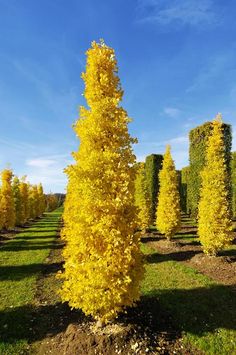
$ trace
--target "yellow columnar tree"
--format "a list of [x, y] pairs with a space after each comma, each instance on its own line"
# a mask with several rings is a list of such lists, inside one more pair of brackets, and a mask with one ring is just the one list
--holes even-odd
[[142, 257], [139, 246], [139, 236], [133, 233], [137, 227], [136, 210], [134, 203], [135, 156], [132, 151], [131, 144], [136, 141], [131, 138], [128, 132], [128, 125], [129, 119], [125, 110], [119, 105], [123, 95], [117, 71], [117, 62], [114, 54], [114, 50], [103, 43], [92, 42], [92, 46], [87, 52], [87, 59], [86, 72], [82, 74], [85, 85], [84, 95], [89, 108], [80, 107], [80, 117], [74, 127], [76, 133], [80, 140], [79, 151], [73, 154], [76, 163], [66, 168], [69, 179], [68, 192], [66, 199], [64, 219], [65, 223], [63, 235], [67, 243], [64, 252], [65, 263], [63, 277], [64, 281], [61, 293], [62, 299], [69, 302], [71, 307], [80, 308], [86, 313], [103, 322], [116, 317], [117, 313], [127, 306], [131, 306], [139, 297], [139, 288], [143, 273]]
[[17, 225], [21, 225], [22, 219], [23, 208], [22, 207], [22, 201], [20, 189], [20, 181], [18, 177], [16, 175], [13, 180], [12, 187], [14, 200], [15, 210], [15, 215], [16, 219], [15, 224]]
[[202, 180], [202, 184], [200, 192], [200, 196], [198, 220], [198, 234], [205, 253], [211, 255], [215, 255], [230, 244], [232, 237], [231, 233], [232, 227], [230, 216], [230, 205], [227, 186], [228, 186], [230, 177], [228, 175], [225, 160], [225, 149], [222, 128], [222, 119], [219, 113], [213, 121], [213, 126], [212, 133], [208, 140], [206, 152], [206, 161], [205, 166], [201, 174]]
[[23, 176], [21, 180], [20, 181], [20, 186], [19, 186], [21, 197], [22, 207], [22, 211], [20, 224], [23, 225], [28, 221], [29, 217], [29, 189], [28, 185], [26, 181], [26, 176]]
[[34, 219], [35, 217], [35, 207], [34, 194], [33, 185], [28, 182], [27, 184], [28, 186], [28, 198], [29, 214], [29, 219]]
[[29, 204], [30, 218], [33, 219], [34, 219], [40, 215], [39, 212], [39, 197], [38, 192], [37, 185], [32, 185], [29, 183], [28, 182], [29, 200]]
[[[0, 231], [2, 229], [3, 223], [3, 214], [1, 213], [1, 209], [0, 212]], [[1, 185], [0, 187], [0, 209], [1, 207], [1, 197], [2, 199]]]
[[46, 207], [46, 203], [45, 196], [43, 191], [43, 187], [41, 183], [37, 186], [38, 191], [39, 205], [39, 216], [41, 216], [45, 211]]
[[1, 191], [0, 209], [1, 217], [2, 228], [6, 229], [10, 229], [14, 228], [15, 224], [15, 210], [13, 193], [12, 186], [12, 180], [13, 174], [11, 170], [9, 169], [4, 169], [1, 173], [2, 182]]
[[37, 185], [33, 185], [33, 191], [34, 207], [34, 214], [35, 218], [40, 216], [40, 198]]
[[56, 195], [51, 193], [47, 195], [46, 198], [47, 211], [52, 211], [58, 207], [58, 200]]
[[149, 228], [151, 221], [150, 206], [151, 202], [148, 195], [146, 183], [145, 172], [145, 164], [140, 162], [137, 166], [137, 171], [135, 181], [135, 205], [137, 206], [138, 210], [139, 226], [143, 229]]
[[181, 219], [180, 208], [180, 200], [178, 186], [178, 178], [173, 159], [172, 159], [170, 150], [170, 146], [168, 145], [165, 152], [164, 156], [162, 169], [159, 174], [159, 181], [160, 185], [158, 199], [157, 214], [157, 218], [156, 222], [158, 230], [162, 233], [170, 240], [172, 238], [179, 228]]

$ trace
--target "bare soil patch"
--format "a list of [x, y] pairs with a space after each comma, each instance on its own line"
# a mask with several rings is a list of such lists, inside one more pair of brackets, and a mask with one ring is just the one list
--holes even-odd
[[[196, 240], [190, 242], [183, 238], [174, 239], [170, 241], [166, 240], [163, 236], [158, 233], [154, 234], [149, 232], [142, 240], [147, 243], [161, 254], [167, 259], [182, 262], [187, 265], [196, 269], [200, 272], [212, 278], [212, 279], [225, 285], [232, 285], [236, 287], [236, 250], [228, 250], [215, 257], [205, 255], [202, 251], [202, 249], [197, 237]], [[194, 235], [197, 228], [191, 227], [191, 232], [189, 232], [189, 228], [183, 228], [179, 234], [180, 235], [184, 235], [185, 233]]]
[[57, 292], [60, 286], [60, 280], [56, 279], [55, 274], [62, 266], [61, 249], [53, 249], [40, 277], [37, 282], [37, 288], [35, 300], [36, 311], [33, 318], [32, 327], [32, 346], [30, 350], [30, 354], [44, 355], [48, 354], [57, 355], [87, 355], [100, 354], [105, 355], [120, 354], [124, 355], [133, 354], [201, 354], [200, 352], [186, 347], [182, 342], [181, 332], [173, 326], [172, 317], [161, 308], [157, 299], [149, 297], [143, 297], [136, 307], [128, 309], [126, 314], [122, 314], [116, 321], [102, 328], [96, 328], [95, 324], [90, 317], [86, 317], [80, 310], [71, 310], [66, 303], [62, 304]]

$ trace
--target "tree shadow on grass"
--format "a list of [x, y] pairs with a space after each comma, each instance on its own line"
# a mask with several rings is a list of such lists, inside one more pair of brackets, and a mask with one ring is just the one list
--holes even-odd
[[157, 237], [141, 237], [141, 242], [145, 244], [146, 243], [154, 241], [157, 241], [161, 239]]
[[81, 322], [86, 318], [80, 310], [72, 312], [67, 304], [57, 303], [52, 305], [39, 305], [41, 306], [28, 305], [5, 310], [0, 312], [0, 328], [1, 326], [0, 340], [9, 343], [13, 343], [18, 340], [25, 339], [30, 342], [43, 339], [48, 336], [53, 336], [66, 329], [69, 324], [73, 322]]
[[215, 286], [201, 287], [193, 289], [171, 289], [162, 291], [158, 290], [154, 290], [149, 297], [158, 297], [160, 304], [171, 313], [177, 327], [179, 327], [182, 331], [189, 332], [192, 334], [203, 335], [207, 332], [212, 332], [219, 328], [222, 328], [230, 330], [236, 330], [236, 286], [213, 285]]
[[[56, 233], [59, 229], [60, 228], [56, 228], [52, 227], [51, 229], [43, 229], [43, 228], [31, 230], [25, 231], [23, 231], [19, 234], [22, 234], [22, 236], [28, 237], [27, 235], [30, 234], [35, 234], [35, 237], [37, 237], [37, 233], [48, 233], [46, 232], [53, 233], [51, 232]], [[20, 238], [21, 238], [21, 235], [17, 236]], [[46, 226], [49, 227], [51, 226]], [[32, 236], [28, 236], [30, 237]]]
[[[147, 326], [156, 331], [170, 333], [183, 331], [201, 336], [208, 332], [213, 332], [219, 328], [231, 330], [236, 330], [236, 292], [233, 288], [228, 286], [215, 285], [210, 287], [205, 287], [188, 290], [185, 289], [153, 290], [149, 295], [142, 297], [136, 308], [128, 309], [127, 314], [123, 314], [118, 318], [118, 322], [137, 325], [141, 327], [140, 331], [144, 330]], [[57, 303], [53, 305], [35, 306], [31, 305], [9, 309], [0, 312], [0, 316], [1, 340], [10, 343], [22, 339], [26, 339], [30, 342], [43, 339], [48, 336], [52, 336], [66, 330], [67, 326], [73, 322], [80, 323], [91, 320], [87, 317], [79, 310], [75, 311], [71, 311], [67, 304]]]
[[53, 235], [46, 235], [43, 233], [48, 233], [53, 232], [55, 231], [46, 231], [45, 232], [43, 231], [38, 232], [38, 234], [35, 233], [33, 236], [28, 236], [24, 235], [17, 237], [18, 238], [14, 240], [20, 241], [18, 240], [25, 241], [39, 239], [58, 238], [57, 237], [59, 236], [55, 236], [55, 232]]
[[197, 254], [202, 253], [202, 251], [194, 251], [191, 250], [187, 251], [181, 251], [164, 254], [157, 253], [153, 253], [146, 256], [145, 261], [146, 259], [146, 263], [151, 264], [164, 262], [169, 261], [184, 261], [189, 260]]
[[[62, 247], [62, 245], [51, 242], [45, 243], [47, 242], [41, 243], [30, 243], [19, 241], [21, 242], [9, 243], [1, 248], [0, 247], [0, 251], [4, 251], [14, 252], [26, 250], [35, 250], [54, 249], [61, 249]], [[50, 238], [51, 236], [47, 237]]]
[[177, 236], [183, 236], [185, 239], [185, 235], [188, 235], [194, 237], [197, 235], [197, 231], [193, 230], [191, 230], [191, 233], [188, 229], [187, 231], [180, 231], [175, 234]]
[[44, 275], [48, 275], [54, 273], [55, 273], [60, 270], [61, 270], [63, 263], [61, 262], [57, 262], [59, 263], [43, 264], [41, 263], [37, 264], [33, 264], [14, 266], [1, 266], [0, 269], [0, 281], [8, 280], [13, 281], [17, 281], [30, 276], [41, 272]]

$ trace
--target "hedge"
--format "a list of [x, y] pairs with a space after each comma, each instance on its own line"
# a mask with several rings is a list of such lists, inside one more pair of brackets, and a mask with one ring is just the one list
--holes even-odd
[[148, 197], [151, 202], [150, 208], [151, 224], [155, 224], [156, 216], [157, 198], [159, 190], [159, 178], [158, 176], [160, 171], [162, 167], [163, 156], [159, 154], [152, 154], [146, 157], [145, 166], [146, 179], [147, 187], [147, 191]]
[[[198, 206], [200, 190], [201, 182], [201, 178], [200, 173], [205, 163], [205, 155], [206, 145], [207, 141], [212, 129], [212, 122], [207, 122], [202, 125], [195, 128], [190, 131], [189, 136], [190, 143], [189, 152], [190, 167], [189, 172], [189, 182], [187, 185], [188, 207], [192, 217], [196, 218], [198, 211]], [[223, 124], [223, 128], [225, 147], [225, 157], [227, 169], [230, 177], [231, 148], [232, 140], [231, 125], [227, 124]], [[230, 178], [229, 179], [228, 187], [229, 189], [229, 196], [231, 196]]]

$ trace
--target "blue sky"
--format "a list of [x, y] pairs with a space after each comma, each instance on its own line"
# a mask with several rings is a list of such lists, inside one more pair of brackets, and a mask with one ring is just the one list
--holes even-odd
[[[171, 144], [176, 166], [180, 168], [188, 164], [188, 130], [212, 118], [220, 111], [225, 122], [232, 124], [235, 137], [236, 133], [236, 1], [186, 0], [54, 0], [0, 0], [0, 170], [10, 165], [16, 174], [21, 175], [27, 174], [29, 180], [33, 183], [42, 182], [46, 191], [63, 192], [67, 180], [62, 169], [72, 161], [71, 152], [77, 149], [79, 143], [72, 129], [72, 125], [78, 116], [78, 108], [83, 102], [82, 94], [84, 87], [80, 77], [86, 62], [85, 52], [89, 48], [91, 41], [103, 38], [107, 44], [115, 49], [119, 67], [119, 74], [124, 92], [124, 99], [122, 105], [134, 120], [130, 125], [130, 133], [140, 141], [134, 148], [138, 160], [143, 160], [146, 155], [153, 153], [163, 153], [166, 144]], [[232, 150], [236, 150], [236, 142], [234, 138]]]

